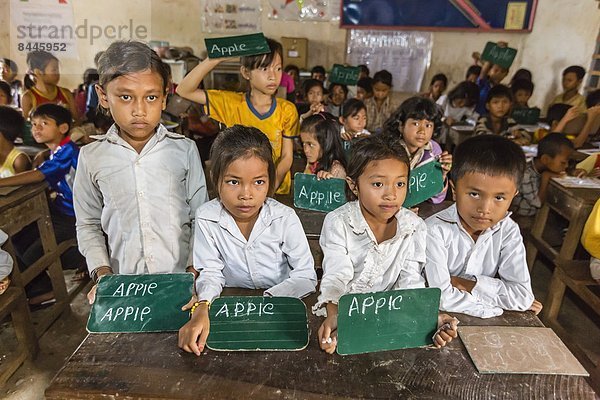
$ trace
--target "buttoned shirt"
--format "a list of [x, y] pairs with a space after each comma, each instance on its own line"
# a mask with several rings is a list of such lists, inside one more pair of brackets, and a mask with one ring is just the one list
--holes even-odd
[[301, 298], [315, 291], [317, 280], [314, 264], [306, 236], [299, 219], [293, 209], [282, 204], [271, 198], [267, 198], [260, 211], [247, 241], [232, 216], [223, 206], [219, 199], [212, 200], [198, 209], [196, 216], [197, 228], [194, 243], [194, 267], [200, 273], [196, 283], [198, 299], [211, 301], [220, 295], [223, 287], [233, 287], [255, 289], [266, 289], [264, 294], [270, 296], [283, 296]]
[[[13, 260], [11, 256], [6, 250], [0, 249], [0, 281], [10, 275], [13, 267]], [[4, 244], [8, 239], [8, 235], [4, 231], [0, 230], [0, 246]]]
[[535, 169], [534, 160], [528, 162], [525, 170], [523, 179], [519, 188], [519, 192], [513, 200], [512, 205], [516, 214], [522, 216], [534, 216], [541, 207], [542, 204], [538, 194], [541, 182], [541, 174]]
[[[183, 272], [187, 266], [192, 265], [193, 223], [196, 210], [200, 205], [208, 200], [205, 179], [198, 151], [194, 142], [181, 135], [170, 132], [161, 124], [140, 153], [119, 136], [117, 128], [114, 124], [106, 134], [97, 137], [98, 141], [87, 145], [81, 149], [74, 187], [74, 201], [76, 217], [77, 237], [80, 251], [85, 256], [90, 272], [101, 266], [110, 266], [115, 273], [130, 274]], [[105, 243], [104, 232], [108, 238], [108, 251]]]
[[[441, 289], [441, 310], [463, 313], [484, 318], [501, 315], [504, 310], [524, 311], [530, 308], [534, 299], [531, 287], [530, 277], [526, 262], [525, 249], [518, 225], [507, 215], [495, 225], [483, 231], [475, 242], [462, 226], [457, 209], [455, 204], [425, 220], [427, 227], [427, 261], [425, 267], [426, 277], [430, 287], [437, 287]], [[456, 276], [477, 281], [471, 293], [457, 289], [451, 285], [451, 276]]]
[[396, 234], [392, 238], [378, 243], [362, 213], [358, 200], [348, 203], [329, 213], [324, 221], [320, 238], [320, 245], [324, 254], [323, 265], [324, 274], [321, 281], [319, 298], [312, 311], [318, 315], [326, 315], [325, 305], [330, 302], [336, 304], [341, 296], [348, 293], [362, 293], [411, 288], [421, 288], [425, 286], [425, 280], [421, 274], [425, 259], [426, 227], [422, 219], [412, 212], [402, 207], [395, 216], [397, 221]]

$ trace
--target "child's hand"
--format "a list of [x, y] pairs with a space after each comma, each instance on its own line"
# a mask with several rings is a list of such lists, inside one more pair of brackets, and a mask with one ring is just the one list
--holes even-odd
[[329, 354], [333, 354], [337, 346], [337, 324], [338, 308], [337, 304], [328, 303], [326, 307], [327, 307], [327, 316], [321, 325], [318, 331], [318, 338], [321, 349]]
[[193, 294], [191, 298], [188, 302], [188, 303], [183, 306], [182, 306], [181, 310], [184, 311], [190, 310], [193, 306], [198, 300], [196, 294]]
[[442, 172], [443, 179], [445, 180], [448, 172], [450, 171], [452, 164], [453, 159], [451, 154], [450, 154], [446, 151], [445, 151], [441, 153], [439, 160], [441, 164]]
[[537, 315], [539, 314], [543, 307], [542, 303], [534, 299], [534, 300], [529, 310], [532, 311]]
[[578, 168], [578, 169], [573, 170], [571, 174], [572, 176], [581, 178], [587, 175], [587, 171], [583, 169]]
[[456, 122], [454, 118], [450, 117], [447, 117], [444, 121], [444, 122], [447, 126], [451, 126], [452, 125]]
[[508, 42], [502, 41], [498, 41], [497, 43], [498, 47], [504, 48], [508, 47]]
[[568, 109], [568, 110], [563, 117], [564, 122], [568, 122], [574, 119], [581, 114], [580, 113], [578, 106], [574, 106]]
[[0, 280], [0, 295], [4, 293], [8, 288], [10, 284], [11, 281], [9, 276], [6, 276], [4, 279]]
[[329, 179], [334, 177], [334, 175], [327, 171], [323, 170], [319, 171], [318, 171], [316, 175], [318, 179]]
[[413, 207], [409, 208], [409, 211], [411, 211], [417, 215], [418, 215], [419, 209], [419, 207]]
[[345, 131], [341, 133], [341, 138], [346, 141], [350, 141], [354, 138], [352, 134], [346, 131]]
[[97, 284], [95, 284], [95, 286], [94, 284], [89, 292], [88, 291], [87, 298], [88, 300], [90, 305], [92, 305], [95, 301], [96, 294], [97, 288]]
[[592, 169], [588, 175], [590, 177], [600, 178], [600, 167]]
[[472, 290], [476, 284], [476, 281], [471, 280], [463, 278], [456, 276], [451, 276], [451, 285], [456, 288], [462, 291], [465, 291], [471, 293]]
[[210, 323], [207, 304], [200, 304], [196, 309], [192, 316], [191, 320], [178, 330], [178, 346], [185, 351], [200, 356], [206, 344], [210, 329]]
[[321, 103], [313, 103], [310, 105], [310, 109], [311, 115], [313, 114], [317, 114], [325, 111], [325, 108], [323, 104]]
[[434, 344], [436, 348], [440, 348], [450, 343], [453, 339], [457, 337], [457, 327], [459, 323], [459, 320], [446, 314], [438, 314], [438, 329], [433, 337]]

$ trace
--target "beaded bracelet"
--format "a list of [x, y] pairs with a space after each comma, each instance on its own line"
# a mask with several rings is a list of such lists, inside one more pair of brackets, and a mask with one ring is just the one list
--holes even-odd
[[194, 303], [191, 309], [190, 314], [191, 316], [195, 312], [196, 308], [202, 304], [206, 304], [208, 309], [210, 309], [210, 301], [206, 300], [202, 300]]

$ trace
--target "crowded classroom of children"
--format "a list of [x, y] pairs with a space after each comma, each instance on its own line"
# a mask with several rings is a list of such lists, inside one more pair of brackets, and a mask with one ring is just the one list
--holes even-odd
[[319, 1], [253, 0], [20, 1], [8, 1], [0, 16], [0, 209], [0, 397], [10, 399], [113, 398], [233, 398], [237, 399], [388, 398], [597, 398], [600, 394], [600, 6], [599, 0], [519, 1]]

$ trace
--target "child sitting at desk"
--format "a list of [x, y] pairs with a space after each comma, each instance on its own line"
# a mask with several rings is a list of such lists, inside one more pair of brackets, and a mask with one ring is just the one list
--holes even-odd
[[194, 243], [194, 266], [199, 274], [195, 284], [198, 301], [192, 306], [192, 319], [179, 330], [179, 347], [188, 352], [200, 355], [205, 345], [210, 329], [208, 309], [211, 302], [220, 295], [223, 287], [237, 287], [255, 289], [265, 289], [264, 296], [287, 296], [301, 298], [315, 291], [317, 279], [307, 239], [299, 219], [294, 210], [270, 198], [275, 188], [275, 167], [272, 157], [272, 148], [267, 136], [255, 128], [236, 125], [221, 132], [215, 141], [211, 150], [211, 180], [218, 193], [218, 197], [200, 207], [196, 214], [196, 229]]
[[[10, 278], [9, 276], [12, 270], [13, 264], [13, 260], [9, 253], [2, 249], [0, 249], [0, 295], [4, 293], [8, 288], [10, 284]], [[0, 230], [0, 246], [4, 244], [8, 240], [8, 235], [4, 231]]]
[[427, 219], [427, 240], [425, 272], [429, 286], [442, 289], [440, 309], [452, 312], [458, 312], [484, 318], [501, 315], [504, 310], [526, 311], [533, 310], [537, 314], [541, 309], [541, 304], [534, 299], [525, 256], [525, 249], [518, 225], [510, 218], [509, 207], [522, 178], [525, 166], [525, 156], [519, 146], [504, 138], [494, 135], [482, 135], [473, 137], [460, 144], [454, 154], [454, 163], [451, 173], [451, 181], [456, 203]]
[[560, 133], [551, 133], [543, 138], [539, 143], [537, 149], [537, 156], [532, 160], [527, 163], [524, 175], [519, 188], [518, 194], [514, 197], [512, 207], [517, 215], [526, 217], [535, 216], [545, 201], [545, 195], [551, 178], [556, 177], [563, 176], [568, 166], [569, 159], [574, 149], [572, 142]]
[[367, 108], [367, 130], [373, 133], [381, 133], [385, 122], [397, 107], [397, 103], [393, 102], [391, 91], [392, 85], [392, 74], [386, 70], [382, 70], [375, 73], [372, 83], [373, 97], [366, 99], [364, 102]]
[[566, 68], [562, 74], [562, 86], [564, 91], [553, 99], [550, 104], [551, 105], [559, 103], [575, 106], [579, 112], [584, 112], [586, 108], [585, 98], [578, 91], [583, 81], [585, 74], [585, 70], [582, 66], [574, 65]]
[[[323, 265], [324, 273], [317, 302], [313, 308], [313, 313], [326, 317], [318, 331], [319, 344], [326, 353], [333, 353], [337, 345], [338, 298], [347, 293], [362, 293], [400, 289], [425, 287], [425, 281], [421, 274], [425, 260], [426, 226], [416, 214], [402, 207], [407, 193], [410, 165], [408, 156], [399, 140], [379, 135], [362, 138], [353, 146], [348, 171], [346, 194], [350, 201], [326, 215], [319, 242], [324, 254]], [[440, 315], [439, 323], [450, 323], [449, 328], [437, 331], [434, 342], [437, 347], [443, 346], [456, 337], [457, 320], [445, 315]]]
[[509, 116], [512, 105], [512, 94], [509, 87], [502, 85], [496, 85], [490, 89], [485, 105], [488, 112], [487, 115], [480, 117], [475, 128], [475, 135], [490, 134], [500, 135], [508, 137], [520, 145], [525, 145], [531, 143], [531, 135], [524, 130], [516, 129], [517, 122]]
[[[165, 65], [155, 52], [144, 43], [119, 41], [111, 44], [98, 61], [100, 80], [96, 87], [102, 112], [110, 112], [115, 123], [104, 136], [82, 148], [74, 184], [78, 242], [94, 284], [103, 275], [115, 273], [126, 274], [169, 273], [192, 271], [192, 243], [195, 210], [208, 199], [203, 171], [197, 147], [193, 141], [181, 135], [170, 132], [160, 123], [161, 112], [165, 107], [169, 76]], [[91, 304], [95, 300], [96, 284], [87, 295]]]
[[0, 106], [0, 178], [9, 177], [21, 172], [28, 171], [31, 167], [31, 162], [28, 155], [16, 148], [14, 144], [14, 140], [21, 135], [25, 127], [25, 120], [20, 112], [10, 107], [4, 106]]
[[344, 179], [346, 176], [346, 162], [340, 134], [340, 126], [332, 114], [324, 113], [320, 113], [311, 116], [302, 122], [300, 129], [300, 133], [303, 149], [307, 162], [304, 173], [317, 175], [318, 179], [340, 178]]
[[473, 110], [479, 99], [479, 88], [474, 82], [464, 81], [455, 86], [447, 95], [442, 95], [438, 101], [442, 111], [442, 121], [443, 125], [440, 130], [440, 134], [435, 138], [441, 145], [445, 145], [450, 132], [450, 127], [454, 124], [463, 120], [473, 118], [475, 121], [479, 115]]
[[[79, 148], [70, 140], [69, 133], [72, 123], [72, 116], [68, 109], [55, 104], [42, 104], [31, 112], [32, 127], [32, 134], [36, 142], [45, 144], [50, 151], [49, 159], [45, 161], [36, 169], [19, 173], [15, 175], [0, 180], [0, 187], [23, 185], [38, 182], [46, 181], [56, 194], [56, 198], [51, 203], [50, 212], [57, 243], [75, 238], [75, 217], [73, 205], [73, 191], [72, 184], [77, 166]], [[23, 268], [29, 267], [45, 253], [37, 230], [33, 225], [20, 232], [15, 240], [15, 246]], [[31, 304], [39, 304], [52, 298], [51, 285], [47, 276], [44, 272], [26, 288]], [[84, 260], [75, 248], [70, 248], [61, 258], [64, 268], [79, 268], [84, 266]]]

